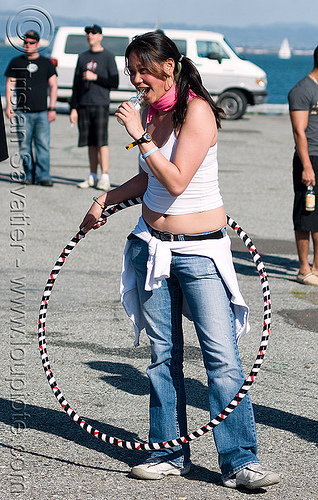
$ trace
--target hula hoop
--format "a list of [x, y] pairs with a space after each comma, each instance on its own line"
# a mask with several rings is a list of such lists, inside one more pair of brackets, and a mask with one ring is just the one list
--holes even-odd
[[[261, 282], [263, 297], [263, 328], [261, 341], [257, 356], [249, 375], [245, 380], [239, 391], [228, 405], [210, 422], [197, 430], [185, 436], [164, 442], [158, 443], [128, 442], [108, 435], [94, 428], [83, 420], [69, 404], [62, 393], [58, 386], [51, 369], [46, 346], [45, 324], [49, 299], [57, 276], [71, 251], [75, 248], [79, 241], [85, 237], [85, 233], [79, 231], [62, 251], [51, 272], [43, 293], [40, 309], [38, 331], [38, 337], [42, 363], [48, 382], [58, 402], [73, 421], [88, 433], [101, 440], [115, 446], [132, 450], [156, 450], [169, 448], [189, 442], [206, 434], [227, 418], [243, 399], [253, 383], [261, 367], [269, 340], [271, 320], [271, 312], [270, 289], [265, 268], [260, 256], [251, 240], [244, 230], [231, 218], [227, 215], [227, 222], [240, 238], [248, 249], [256, 266]], [[132, 198], [103, 211], [100, 221], [109, 216], [130, 206], [142, 203], [142, 198]]]

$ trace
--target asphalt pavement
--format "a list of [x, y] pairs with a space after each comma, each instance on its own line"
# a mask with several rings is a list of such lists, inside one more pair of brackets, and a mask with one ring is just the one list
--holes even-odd
[[[291, 218], [293, 196], [291, 170], [293, 142], [288, 115], [264, 115], [248, 114], [240, 121], [224, 121], [219, 137], [220, 185], [227, 213], [248, 233], [264, 261], [270, 284], [273, 314], [270, 339], [264, 362], [251, 391], [257, 425], [260, 461], [281, 475], [281, 483], [253, 493], [247, 490], [230, 490], [223, 487], [212, 432], [191, 443], [193, 467], [189, 476], [169, 478], [159, 481], [138, 481], [129, 476], [130, 467], [146, 459], [146, 452], [121, 449], [100, 441], [75, 425], [56, 400], [43, 372], [37, 337], [37, 326], [41, 297], [50, 272], [62, 250], [76, 233], [79, 225], [97, 190], [79, 190], [75, 185], [88, 175], [87, 149], [77, 147], [77, 128], [70, 126], [67, 115], [61, 112], [51, 127], [51, 170], [55, 187], [24, 186], [18, 183], [20, 169], [15, 132], [7, 121], [10, 159], [0, 164], [1, 250], [1, 326], [0, 349], [1, 385], [0, 492], [8, 499], [30, 499], [111, 500], [120, 498], [158, 500], [213, 500], [261, 498], [265, 500], [287, 499], [318, 500], [317, 453], [317, 370], [318, 288], [297, 284], [297, 258]], [[95, 428], [108, 435], [131, 441], [146, 441], [148, 429], [148, 384], [145, 371], [149, 361], [148, 340], [143, 332], [139, 348], [133, 348], [133, 328], [120, 303], [119, 286], [121, 259], [126, 237], [139, 217], [140, 205], [113, 215], [105, 226], [88, 234], [72, 252], [56, 280], [49, 303], [46, 327], [48, 355], [57, 384], [72, 408]], [[257, 354], [263, 327], [263, 301], [261, 288], [255, 265], [241, 240], [229, 227], [235, 265], [241, 290], [250, 308], [251, 331], [239, 344], [244, 370], [248, 375]], [[194, 431], [209, 421], [205, 373], [197, 340], [191, 324], [185, 320], [185, 374], [187, 387], [189, 431]], [[122, 127], [110, 116], [110, 181], [115, 187], [137, 173], [137, 150], [126, 151], [124, 145], [131, 141]]]

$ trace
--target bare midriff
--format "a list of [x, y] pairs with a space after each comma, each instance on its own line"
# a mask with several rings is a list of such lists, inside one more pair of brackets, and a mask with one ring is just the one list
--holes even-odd
[[227, 221], [224, 206], [214, 209], [201, 212], [178, 215], [168, 215], [155, 212], [151, 210], [143, 203], [142, 208], [142, 214], [144, 219], [148, 225], [157, 230], [163, 232], [168, 232], [174, 234], [193, 234], [218, 230], [226, 225]]

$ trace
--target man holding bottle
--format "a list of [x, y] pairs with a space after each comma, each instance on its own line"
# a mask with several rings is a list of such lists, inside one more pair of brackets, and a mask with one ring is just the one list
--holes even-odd
[[[72, 124], [78, 123], [79, 133], [78, 147], [88, 146], [90, 169], [89, 178], [77, 185], [81, 188], [93, 187], [106, 191], [110, 190], [110, 185], [108, 171], [109, 167], [108, 124], [110, 97], [109, 99], [110, 88], [118, 88], [119, 77], [114, 55], [103, 47], [101, 43], [103, 38], [101, 27], [95, 24], [85, 28], [89, 50], [79, 55], [74, 76], [70, 118]], [[102, 173], [99, 181], [97, 175], [98, 164], [100, 165]]]
[[[314, 52], [314, 66], [311, 72], [297, 83], [291, 90], [288, 95], [290, 115], [295, 143], [295, 150], [293, 164], [294, 204], [293, 213], [293, 219], [299, 263], [299, 273], [297, 277], [298, 282], [307, 285], [318, 286], [318, 211], [314, 203], [317, 194], [318, 164], [318, 46]], [[308, 256], [309, 252], [310, 234], [313, 242], [314, 254], [312, 267], [310, 267]]]

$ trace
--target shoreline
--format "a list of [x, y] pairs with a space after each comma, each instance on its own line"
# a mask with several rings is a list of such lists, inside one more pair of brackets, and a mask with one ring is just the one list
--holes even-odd
[[[246, 114], [271, 115], [284, 115], [289, 113], [288, 104], [278, 104], [264, 103], [266, 104], [261, 104], [253, 106], [248, 105], [247, 107]], [[58, 101], [56, 105], [56, 109], [57, 113], [62, 114], [69, 114], [69, 107], [68, 103]], [[118, 107], [118, 103], [111, 103], [110, 108], [110, 113], [113, 114]], [[1, 95], [1, 100], [3, 111], [6, 105], [5, 97]]]

